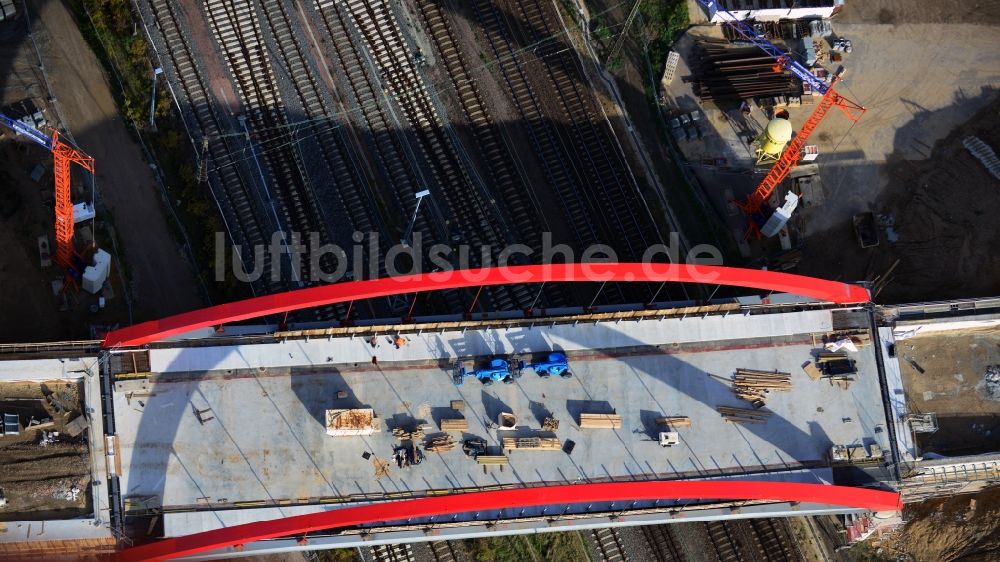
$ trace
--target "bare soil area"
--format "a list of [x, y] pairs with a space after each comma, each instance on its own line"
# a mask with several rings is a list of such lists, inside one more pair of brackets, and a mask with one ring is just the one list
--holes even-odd
[[1000, 23], [1000, 3], [991, 1], [979, 2], [968, 2], [957, 0], [929, 1], [924, 0], [847, 0], [841, 14], [837, 16], [838, 21], [857, 23], [897, 24], [906, 23], [962, 23], [995, 24]]
[[896, 345], [908, 405], [912, 412], [937, 412], [940, 429], [932, 434], [918, 434], [918, 443], [922, 451], [931, 451], [949, 456], [990, 452], [1000, 450], [1000, 382], [995, 383], [996, 393], [985, 376], [988, 367], [1000, 364], [1000, 330], [971, 330], [929, 334], [899, 341]]
[[992, 562], [1000, 557], [1000, 487], [994, 487], [972, 496], [966, 495], [930, 500], [906, 508], [905, 515], [908, 521], [904, 528], [882, 544], [882, 554], [888, 559], [905, 559], [920, 562], [945, 562], [956, 560], [967, 562]]
[[[83, 384], [58, 381], [40, 383], [0, 383], [0, 412], [18, 414], [21, 430], [19, 435], [0, 436], [0, 494], [7, 499], [7, 505], [0, 510], [0, 521], [29, 520], [78, 517], [90, 510], [89, 486], [91, 475], [85, 431], [74, 438], [67, 433], [66, 425], [81, 416]], [[33, 421], [40, 425], [32, 426]]]
[[914, 160], [896, 152], [888, 158], [885, 169], [888, 185], [871, 204], [880, 222], [880, 246], [864, 250], [858, 248], [850, 222], [845, 220], [823, 233], [821, 239], [843, 241], [842, 245], [811, 243], [802, 267], [803, 272], [847, 280], [873, 279], [888, 272], [899, 261], [876, 300], [891, 303], [1000, 295], [1000, 258], [994, 250], [1000, 243], [1000, 229], [996, 229], [993, 209], [1000, 208], [1000, 181], [990, 175], [984, 166], [963, 147], [962, 139], [972, 134], [994, 147], [1000, 148], [1000, 103], [995, 93], [986, 93], [995, 100], [930, 148], [928, 158]]

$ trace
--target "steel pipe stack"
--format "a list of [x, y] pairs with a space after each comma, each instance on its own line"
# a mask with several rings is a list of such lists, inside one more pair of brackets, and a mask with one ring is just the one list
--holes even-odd
[[734, 46], [724, 43], [701, 41], [696, 48], [697, 62], [694, 69], [694, 90], [703, 102], [736, 101], [768, 96], [801, 95], [801, 85], [789, 72], [774, 72], [775, 61], [753, 46]]

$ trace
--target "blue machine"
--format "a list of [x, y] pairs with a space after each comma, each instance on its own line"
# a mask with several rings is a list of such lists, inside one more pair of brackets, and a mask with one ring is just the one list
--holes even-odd
[[505, 358], [497, 357], [490, 360], [489, 365], [484, 367], [469, 370], [460, 362], [456, 364], [453, 376], [455, 385], [462, 385], [466, 377], [475, 377], [485, 385], [489, 386], [496, 382], [503, 382], [506, 384], [512, 384], [521, 375], [520, 371], [521, 365], [521, 361], [511, 361]]
[[562, 353], [554, 352], [548, 355], [546, 360], [532, 363], [525, 363], [516, 356], [510, 357], [495, 357], [491, 359], [488, 365], [470, 370], [460, 362], [456, 363], [453, 374], [453, 380], [456, 385], [462, 385], [465, 378], [474, 377], [487, 386], [497, 382], [511, 384], [521, 377], [523, 369], [528, 368], [534, 370], [537, 375], [543, 378], [554, 376], [565, 378], [571, 378], [567, 356]]
[[0, 113], [0, 123], [11, 129], [16, 133], [26, 137], [45, 148], [51, 152], [53, 148], [53, 142], [51, 138], [34, 128], [18, 120], [11, 118], [4, 114]]
[[528, 364], [527, 367], [533, 369], [540, 377], [545, 378], [555, 375], [565, 378], [573, 377], [569, 370], [568, 359], [563, 353], [550, 353], [545, 361]]
[[790, 71], [801, 80], [810, 84], [813, 90], [821, 94], [825, 94], [830, 86], [823, 80], [815, 76], [804, 66], [789, 56], [779, 48], [756, 33], [752, 27], [740, 20], [732, 13], [718, 6], [716, 0], [698, 0], [708, 11], [710, 17], [717, 13], [722, 13], [725, 17], [725, 23], [733, 29], [745, 40], [753, 44], [775, 59], [782, 67]]

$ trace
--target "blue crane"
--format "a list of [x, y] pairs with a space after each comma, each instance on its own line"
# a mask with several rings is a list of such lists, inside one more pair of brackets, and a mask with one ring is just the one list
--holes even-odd
[[17, 134], [22, 135], [45, 148], [49, 152], [53, 152], [53, 139], [31, 126], [26, 124], [19, 120], [14, 119], [4, 114], [0, 113], [0, 121], [7, 127], [11, 129]]

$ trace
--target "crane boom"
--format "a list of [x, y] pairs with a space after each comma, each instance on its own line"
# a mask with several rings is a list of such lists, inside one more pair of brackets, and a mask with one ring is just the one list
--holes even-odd
[[856, 122], [864, 111], [864, 108], [844, 98], [832, 86], [839, 80], [839, 75], [833, 81], [810, 116], [799, 131], [789, 143], [780, 156], [748, 199], [738, 205], [748, 216], [758, 213], [773, 191], [787, 176], [795, 166], [801, 156], [801, 152], [813, 132], [832, 107], [839, 107], [852, 120]]
[[31, 126], [0, 113], [0, 122], [17, 133], [26, 137], [53, 153], [54, 163], [55, 205], [56, 261], [63, 268], [72, 269], [75, 250], [73, 243], [75, 223], [71, 192], [71, 179], [70, 166], [75, 163], [94, 174], [94, 159], [73, 147], [59, 140], [58, 132], [53, 132], [53, 136], [49, 137]]
[[52, 151], [53, 147], [53, 140], [43, 133], [19, 120], [13, 119], [4, 114], [0, 113], [0, 122], [17, 133], [26, 137], [38, 144], [44, 147], [47, 151]]
[[94, 159], [69, 145], [61, 142], [58, 137], [58, 133], [54, 132], [52, 140], [52, 151], [54, 159], [55, 201], [56, 262], [68, 269], [73, 267], [73, 256], [75, 252], [73, 241], [75, 223], [73, 207], [71, 197], [71, 182], [70, 165], [75, 163], [94, 174]]

